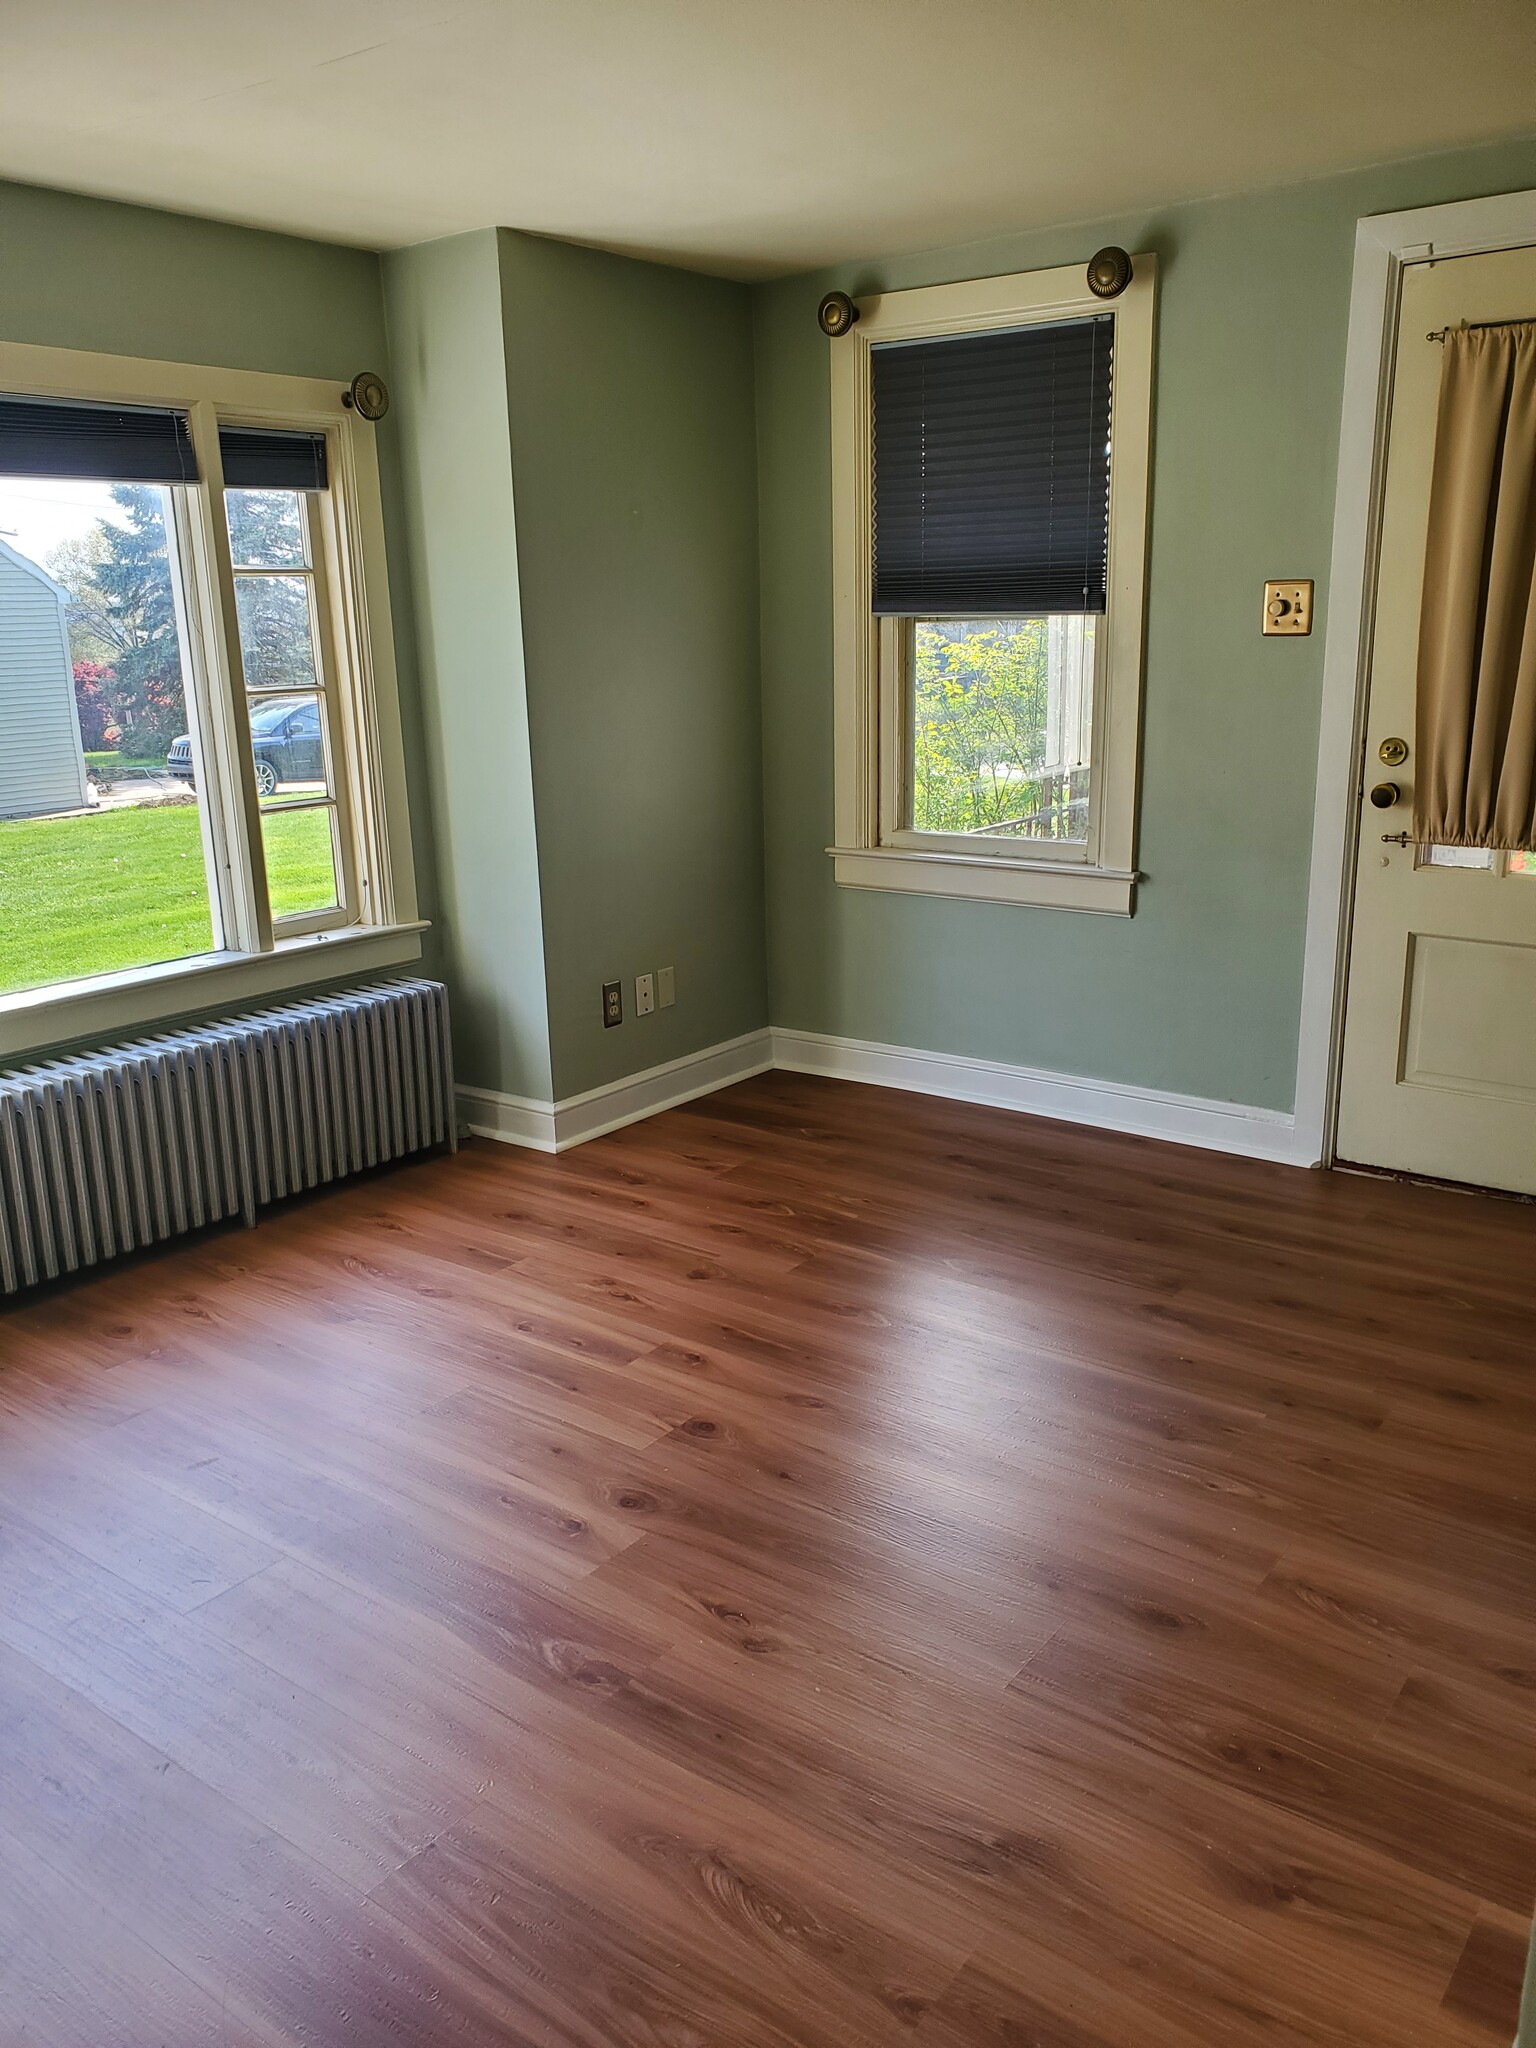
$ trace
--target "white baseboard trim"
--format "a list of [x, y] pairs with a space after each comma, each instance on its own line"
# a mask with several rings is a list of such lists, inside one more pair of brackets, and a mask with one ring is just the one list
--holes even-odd
[[764, 1029], [713, 1046], [599, 1088], [563, 1100], [555, 1105], [555, 1150], [561, 1150], [760, 1073], [773, 1065], [771, 1033]]
[[621, 1127], [765, 1071], [773, 1064], [770, 1033], [764, 1028], [554, 1103], [462, 1086], [457, 1091], [460, 1119], [473, 1134], [548, 1152], [560, 1152]]
[[923, 1093], [1241, 1155], [1301, 1165], [1316, 1164], [1311, 1147], [1297, 1133], [1293, 1117], [1286, 1113], [1004, 1063], [776, 1027], [772, 1032], [774, 1067]]
[[554, 1103], [460, 1084], [455, 1088], [459, 1125], [473, 1135], [551, 1153], [556, 1151]]
[[1318, 1164], [1316, 1147], [1287, 1113], [986, 1060], [775, 1027], [745, 1035], [556, 1103], [463, 1086], [458, 1089], [459, 1120], [475, 1135], [555, 1153], [775, 1067], [911, 1091], [1245, 1156], [1305, 1166]]

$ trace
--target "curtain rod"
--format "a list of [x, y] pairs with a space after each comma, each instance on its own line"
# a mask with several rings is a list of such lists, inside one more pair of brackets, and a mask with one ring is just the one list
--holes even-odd
[[1525, 318], [1471, 323], [1459, 323], [1436, 330], [1427, 331], [1426, 338], [1428, 342], [1442, 343], [1447, 335], [1464, 327], [1469, 331], [1483, 331], [1498, 327], [1526, 325], [1533, 324], [1533, 315]]

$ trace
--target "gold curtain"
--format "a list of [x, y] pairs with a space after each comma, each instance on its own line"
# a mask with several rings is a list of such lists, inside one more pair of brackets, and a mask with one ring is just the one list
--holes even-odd
[[1510, 849], [1536, 847], [1536, 320], [1507, 325], [1451, 329], [1445, 335], [1431, 488], [1418, 655], [1414, 833], [1419, 842]]

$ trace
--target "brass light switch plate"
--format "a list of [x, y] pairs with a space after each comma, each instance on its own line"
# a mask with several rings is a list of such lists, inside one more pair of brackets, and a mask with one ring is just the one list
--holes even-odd
[[1311, 632], [1313, 597], [1313, 579], [1267, 581], [1264, 587], [1264, 604], [1262, 630], [1264, 635], [1305, 635]]

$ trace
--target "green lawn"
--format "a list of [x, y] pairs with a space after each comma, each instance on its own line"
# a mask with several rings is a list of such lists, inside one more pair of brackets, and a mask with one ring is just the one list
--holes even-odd
[[125, 754], [117, 750], [87, 751], [83, 754], [87, 767], [93, 774], [104, 774], [109, 777], [137, 772], [150, 772], [163, 773], [165, 769], [164, 755], [138, 756]]
[[[130, 808], [58, 819], [0, 821], [0, 993], [169, 960], [209, 950], [212, 940], [197, 809], [191, 805]], [[334, 900], [328, 813], [316, 810], [264, 815], [269, 887], [275, 916], [321, 907]]]

